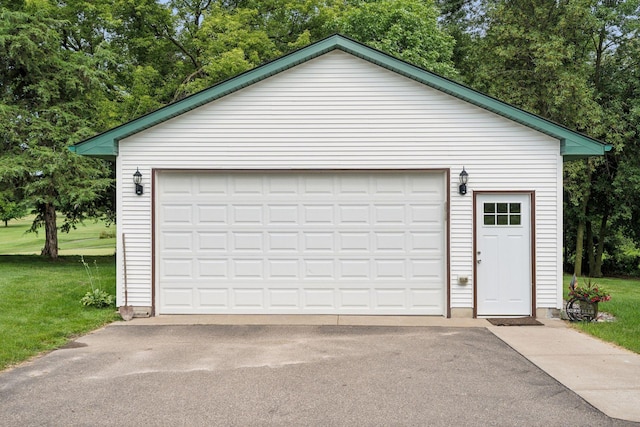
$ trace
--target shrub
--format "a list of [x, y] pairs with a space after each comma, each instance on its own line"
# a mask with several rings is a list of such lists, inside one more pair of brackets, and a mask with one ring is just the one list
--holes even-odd
[[114, 303], [114, 297], [103, 290], [93, 280], [97, 281], [98, 275], [98, 268], [97, 263], [94, 259], [95, 275], [95, 279], [89, 264], [85, 261], [83, 256], [81, 256], [80, 261], [83, 265], [87, 274], [91, 288], [80, 301], [83, 306], [90, 306], [98, 308], [108, 307]]
[[97, 308], [101, 308], [111, 306], [114, 302], [114, 296], [107, 293], [107, 292], [100, 289], [94, 289], [91, 291], [87, 292], [81, 300], [81, 304], [85, 306], [92, 306]]
[[100, 232], [99, 239], [108, 239], [115, 238], [116, 236], [116, 231], [114, 230], [104, 230]]

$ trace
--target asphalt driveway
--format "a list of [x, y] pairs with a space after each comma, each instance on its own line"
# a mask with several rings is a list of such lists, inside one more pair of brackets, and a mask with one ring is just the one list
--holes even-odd
[[58, 350], [19, 367], [0, 373], [0, 425], [154, 425], [323, 425], [426, 425], [435, 426], [468, 425], [541, 426], [572, 425], [633, 425], [607, 417], [521, 356], [484, 328], [429, 328], [308, 326], [224, 326], [218, 325], [174, 326], [139, 326], [114, 324], [78, 340], [67, 348]]

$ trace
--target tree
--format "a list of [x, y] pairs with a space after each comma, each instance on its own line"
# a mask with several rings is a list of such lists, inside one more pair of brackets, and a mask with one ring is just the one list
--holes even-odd
[[174, 100], [206, 88], [220, 81], [257, 66], [281, 54], [265, 31], [258, 26], [258, 11], [251, 9], [237, 8], [231, 11], [217, 5], [202, 13], [201, 23], [197, 29], [193, 29], [191, 44], [195, 47], [193, 51], [194, 64], [196, 68], [182, 83], [180, 90], [176, 94]]
[[21, 198], [17, 196], [13, 190], [5, 190], [0, 193], [0, 221], [4, 222], [6, 228], [8, 226], [8, 222], [13, 219], [18, 219], [24, 217], [27, 213], [27, 208]]
[[77, 156], [66, 149], [69, 145], [93, 134], [94, 109], [103, 97], [106, 76], [100, 71], [99, 51], [94, 57], [65, 47], [63, 42], [68, 23], [49, 17], [50, 9], [39, 2], [32, 10], [20, 11], [0, 10], [0, 136], [0, 182], [10, 186], [23, 189], [25, 199], [35, 208], [36, 216], [31, 228], [33, 232], [43, 225], [46, 233], [42, 255], [55, 259], [58, 255], [57, 234], [57, 213], [64, 213], [62, 231], [67, 231], [88, 216], [98, 215], [101, 211], [100, 197], [111, 184], [108, 165], [104, 161]]
[[438, 11], [433, 1], [411, 0], [383, 0], [374, 2], [356, 1], [342, 12], [336, 13], [334, 19], [327, 24], [336, 31], [352, 37], [364, 43], [425, 69], [450, 77], [457, 75], [452, 59], [455, 40], [437, 25]]
[[590, 38], [594, 25], [586, 0], [560, 0], [556, 2], [541, 0], [499, 0], [488, 5], [485, 24], [487, 32], [479, 37], [473, 57], [474, 75], [468, 78], [474, 87], [536, 114], [581, 131], [592, 131], [601, 121], [601, 111], [595, 100], [595, 94], [589, 80]]

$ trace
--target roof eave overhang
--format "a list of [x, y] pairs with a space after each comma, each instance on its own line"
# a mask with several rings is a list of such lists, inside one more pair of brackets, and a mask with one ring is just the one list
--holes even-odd
[[582, 141], [574, 139], [561, 139], [561, 154], [563, 157], [563, 162], [587, 158], [594, 156], [602, 156], [606, 154], [606, 152], [611, 151], [612, 147], [610, 144], [588, 145]]
[[502, 116], [553, 137], [561, 141], [561, 153], [565, 161], [583, 157], [602, 155], [612, 147], [596, 140], [508, 104], [441, 76], [432, 73], [341, 35], [334, 35], [327, 38], [241, 74], [181, 100], [72, 146], [71, 150], [82, 155], [105, 158], [112, 160], [118, 155], [118, 142], [123, 139], [210, 102], [331, 51], [338, 49], [368, 61]]

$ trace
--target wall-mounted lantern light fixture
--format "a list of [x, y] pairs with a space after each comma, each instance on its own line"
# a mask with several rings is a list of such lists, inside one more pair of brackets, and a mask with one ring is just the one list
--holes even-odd
[[467, 193], [468, 174], [463, 165], [463, 169], [459, 176], [459, 183], [460, 181], [459, 190], [459, 194], [464, 195]]
[[133, 175], [133, 181], [135, 185], [135, 191], [136, 195], [142, 195], [143, 193], [143, 187], [141, 183], [142, 181], [142, 175], [139, 170], [138, 167], [136, 171]]

